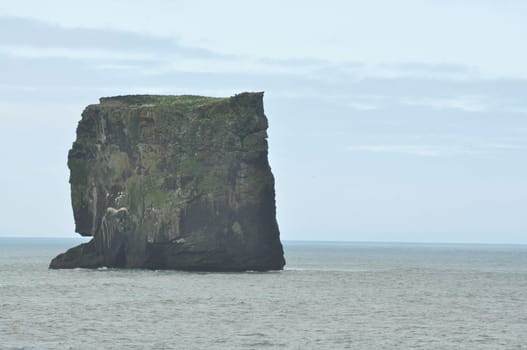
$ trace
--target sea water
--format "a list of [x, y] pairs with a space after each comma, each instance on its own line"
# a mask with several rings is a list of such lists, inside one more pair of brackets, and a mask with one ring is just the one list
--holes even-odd
[[20, 239], [0, 238], [0, 349], [527, 349], [527, 245], [487, 245], [284, 242], [287, 265], [285, 271], [262, 273], [195, 273], [172, 271], [99, 269], [48, 270], [48, 263], [53, 256], [78, 243], [72, 239]]

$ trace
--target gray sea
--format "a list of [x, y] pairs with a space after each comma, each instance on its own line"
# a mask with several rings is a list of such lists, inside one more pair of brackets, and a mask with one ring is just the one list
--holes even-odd
[[78, 243], [76, 239], [58, 239], [0, 238], [0, 349], [527, 349], [527, 245], [494, 245], [284, 242], [287, 264], [285, 271], [262, 273], [196, 273], [168, 271], [98, 269], [48, 270], [47, 266], [53, 256]]

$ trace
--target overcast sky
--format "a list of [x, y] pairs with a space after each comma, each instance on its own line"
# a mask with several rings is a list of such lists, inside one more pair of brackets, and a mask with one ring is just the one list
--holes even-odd
[[0, 236], [75, 236], [70, 201], [66, 159], [82, 109], [102, 96], [137, 93], [190, 94], [229, 96], [242, 91], [265, 91], [264, 106], [270, 122], [270, 161], [276, 180], [278, 217], [283, 239], [377, 241], [527, 243], [527, 20], [527, 2], [506, 0], [448, 1], [245, 1], [91, 1], [87, 2], [2, 0], [0, 7], [0, 179]]

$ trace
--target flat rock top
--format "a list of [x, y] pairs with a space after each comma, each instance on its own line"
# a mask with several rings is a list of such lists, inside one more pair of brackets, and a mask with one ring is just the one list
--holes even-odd
[[99, 100], [101, 106], [134, 106], [157, 105], [178, 105], [194, 107], [195, 108], [210, 104], [221, 102], [227, 102], [232, 99], [261, 99], [263, 96], [263, 92], [246, 93], [248, 92], [229, 97], [212, 97], [193, 95], [126, 95], [107, 97], [103, 97]]

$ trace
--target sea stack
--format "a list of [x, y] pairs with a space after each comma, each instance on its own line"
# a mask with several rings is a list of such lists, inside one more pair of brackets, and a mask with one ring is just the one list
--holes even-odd
[[68, 155], [70, 174], [71, 196], [76, 232], [83, 236], [93, 236], [91, 240], [55, 257], [50, 264], [50, 268], [94, 268], [99, 267], [169, 269], [209, 271], [281, 270], [285, 264], [276, 217], [274, 179], [268, 161], [267, 129], [268, 125], [263, 106], [263, 93], [242, 93], [229, 98], [190, 96], [133, 95], [101, 98], [100, 103], [86, 107], [77, 128], [77, 137]]

